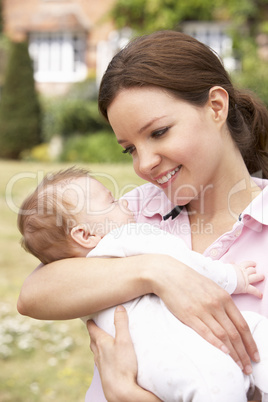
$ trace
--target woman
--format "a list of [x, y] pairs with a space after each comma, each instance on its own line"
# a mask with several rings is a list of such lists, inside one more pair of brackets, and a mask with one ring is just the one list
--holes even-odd
[[[266, 109], [249, 95], [234, 89], [220, 61], [214, 53], [204, 45], [192, 38], [179, 32], [165, 31], [137, 39], [115, 57], [110, 64], [104, 76], [100, 90], [99, 103], [101, 112], [109, 121], [119, 142], [126, 152], [131, 153], [136, 174], [150, 182], [139, 190], [135, 190], [127, 196], [130, 206], [135, 212], [137, 220], [152, 223], [183, 237], [189, 246], [196, 251], [227, 262], [249, 259], [256, 260], [258, 273], [265, 273], [265, 246], [268, 240], [267, 213], [264, 207], [267, 196], [266, 181], [253, 181], [249, 174], [262, 170], [264, 177], [268, 177], [267, 138], [268, 118]], [[118, 304], [147, 293], [156, 293], [180, 320], [191, 327], [212, 344], [230, 354], [247, 375], [252, 371], [250, 359], [258, 361], [258, 353], [248, 328], [237, 307], [257, 311], [267, 316], [268, 292], [265, 283], [260, 286], [264, 296], [262, 301], [253, 300], [249, 297], [237, 296], [234, 303], [228, 295], [214, 284], [166, 256], [139, 256], [126, 259], [88, 261], [84, 259], [54, 263], [35, 271], [24, 283], [18, 303], [19, 312], [36, 318], [62, 319], [83, 316], [107, 307]], [[106, 340], [96, 350], [95, 341], [92, 346], [95, 350], [104, 385], [106, 365], [99, 360], [100, 351], [110, 343], [103, 333], [100, 338]], [[182, 212], [175, 218], [175, 212], [168, 214], [178, 204]], [[135, 375], [130, 375], [132, 386], [142, 392], [135, 383]], [[90, 323], [91, 334], [95, 340], [96, 327]], [[76, 278], [72, 273], [76, 264]]]

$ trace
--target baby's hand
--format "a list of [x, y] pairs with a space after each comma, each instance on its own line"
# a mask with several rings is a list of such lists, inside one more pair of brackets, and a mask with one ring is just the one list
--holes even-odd
[[256, 270], [256, 263], [251, 261], [246, 261], [239, 264], [233, 264], [236, 271], [237, 277], [237, 286], [234, 292], [234, 294], [248, 293], [261, 299], [263, 296], [260, 290], [256, 288], [253, 284], [263, 281], [265, 277], [263, 274], [258, 274]]

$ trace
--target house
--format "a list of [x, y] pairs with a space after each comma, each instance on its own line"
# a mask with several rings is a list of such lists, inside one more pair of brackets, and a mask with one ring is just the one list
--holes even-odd
[[[35, 79], [39, 90], [46, 93], [64, 93], [71, 83], [83, 80], [89, 75], [95, 76], [98, 84], [108, 63], [112, 57], [131, 37], [131, 29], [116, 31], [111, 20], [107, 16], [116, 0], [23, 0], [3, 0], [4, 28], [6, 33], [12, 40], [19, 41], [27, 39], [29, 43], [29, 51], [34, 63]], [[210, 46], [222, 59], [228, 71], [233, 71], [240, 68], [240, 64], [233, 52], [232, 38], [229, 34], [230, 24], [225, 21], [210, 22], [200, 21], [188, 21], [180, 24], [181, 30]], [[268, 59], [267, 35], [259, 36], [259, 51], [262, 57]]]
[[229, 32], [230, 27], [230, 23], [217, 21], [217, 22], [209, 21], [211, 22], [199, 21], [193, 21], [189, 22], [181, 23], [181, 28], [183, 32], [189, 35], [194, 37], [214, 50], [217, 54], [222, 60], [226, 69], [230, 72], [235, 70], [239, 68], [239, 62], [235, 59], [233, 51], [233, 42]]
[[29, 51], [34, 63], [34, 74], [38, 89], [46, 93], [64, 93], [71, 83], [83, 80], [90, 75], [95, 75], [96, 68], [103, 70], [108, 61], [107, 49], [103, 44], [108, 43], [115, 34], [114, 28], [110, 20], [105, 17], [116, 0], [23, 0], [3, 0], [4, 30], [7, 36], [14, 41], [29, 40]]

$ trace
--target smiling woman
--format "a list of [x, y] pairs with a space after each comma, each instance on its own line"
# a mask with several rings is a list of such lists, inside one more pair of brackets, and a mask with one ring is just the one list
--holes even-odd
[[222, 87], [212, 87], [209, 96], [209, 101], [205, 107], [194, 107], [189, 103], [181, 100], [158, 88], [145, 87], [123, 90], [118, 94], [108, 109], [108, 117], [119, 143], [132, 155], [134, 168], [137, 175], [161, 188], [173, 204], [182, 206], [187, 204], [200, 193], [201, 188], [212, 186], [231, 171], [235, 171], [238, 164], [242, 159], [240, 152], [234, 146], [232, 158], [229, 152], [225, 154], [221, 150], [232, 144], [231, 136], [227, 134], [227, 127], [225, 123], [228, 112], [228, 94]]
[[[131, 154], [136, 175], [150, 182], [128, 193], [125, 197], [138, 222], [146, 222], [176, 235], [184, 240], [189, 248], [224, 263], [237, 262], [247, 259], [256, 261], [258, 274], [265, 274], [268, 236], [268, 190], [267, 181], [250, 177], [256, 171], [262, 171], [264, 177], [268, 177], [268, 158], [266, 150], [268, 143], [268, 115], [264, 106], [251, 95], [234, 88], [220, 60], [209, 48], [187, 35], [173, 31], [164, 31], [136, 39], [114, 57], [104, 75], [100, 89], [99, 102], [100, 111], [110, 123], [120, 144]], [[249, 389], [249, 375], [256, 368], [263, 372], [262, 363], [251, 363], [259, 361], [258, 347], [262, 355], [264, 345], [250, 329], [239, 310], [250, 310], [268, 316], [268, 296], [267, 281], [255, 285], [263, 294], [262, 301], [250, 295], [229, 295], [214, 283], [168, 256], [151, 254], [126, 258], [78, 260], [71, 263], [67, 260], [51, 264], [36, 271], [27, 279], [22, 289], [18, 305], [21, 312], [39, 318], [51, 313], [50, 318], [71, 318], [85, 315], [152, 293], [160, 297], [173, 315], [218, 349], [227, 352], [243, 371], [243, 388], [239, 397], [244, 402]], [[88, 395], [89, 400], [128, 401], [139, 400], [156, 401], [158, 397], [147, 392], [138, 385], [134, 351], [128, 333], [126, 313], [120, 311], [115, 315], [116, 333], [115, 341], [91, 322], [89, 326], [92, 347], [101, 376], [104, 394], [97, 373]], [[221, 400], [227, 399], [228, 385], [211, 381], [206, 400], [219, 401], [219, 395], [214, 395], [212, 390], [221, 389]], [[198, 398], [198, 390], [191, 381], [190, 399]], [[258, 385], [267, 399], [267, 381]], [[168, 214], [179, 204], [179, 215]], [[210, 364], [208, 358], [202, 357], [202, 364]], [[169, 344], [169, 334], [164, 341]], [[46, 310], [42, 306], [46, 300]], [[61, 281], [63, 271], [65, 280]], [[181, 371], [186, 372], [184, 364]]]

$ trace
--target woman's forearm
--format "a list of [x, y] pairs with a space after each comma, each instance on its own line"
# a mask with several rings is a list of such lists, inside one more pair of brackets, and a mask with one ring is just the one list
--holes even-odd
[[40, 319], [71, 319], [91, 314], [108, 307], [119, 304], [148, 293], [152, 291], [150, 277], [148, 271], [153, 271], [154, 266], [159, 264], [161, 257], [165, 262], [166, 256], [141, 255], [133, 257], [123, 258], [104, 259], [96, 258], [75, 258], [58, 261], [38, 268], [30, 274], [23, 284], [18, 301], [18, 310], [21, 314]]
[[135, 402], [139, 401], [146, 402], [161, 402], [161, 399], [160, 399], [156, 396], [150, 392], [140, 387], [136, 384], [132, 384], [129, 388], [124, 386], [124, 390], [120, 396], [116, 396], [108, 401], [109, 402]]
[[244, 373], [250, 374], [251, 367], [250, 358], [257, 362], [257, 348], [246, 322], [228, 294], [211, 280], [206, 278], [169, 256], [149, 254], [131, 257], [108, 259], [91, 258], [62, 260], [37, 269], [28, 277], [22, 287], [18, 302], [18, 310], [21, 314], [40, 319], [70, 319], [85, 316], [106, 308], [123, 303], [137, 297], [150, 293], [158, 295], [165, 303], [171, 312], [184, 323], [189, 326], [210, 343], [227, 353], [237, 362], [244, 367]]

